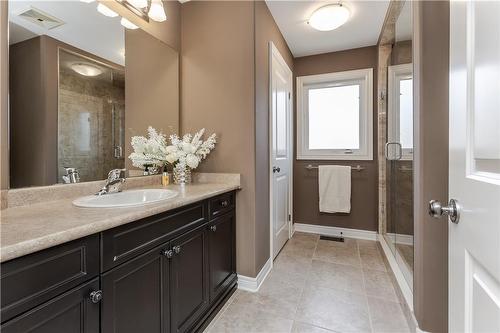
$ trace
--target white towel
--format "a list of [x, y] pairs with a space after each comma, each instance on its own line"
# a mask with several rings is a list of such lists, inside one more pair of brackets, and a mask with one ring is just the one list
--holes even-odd
[[351, 189], [351, 166], [325, 165], [321, 165], [318, 170], [319, 192], [319, 206], [320, 212], [333, 213], [350, 213]]

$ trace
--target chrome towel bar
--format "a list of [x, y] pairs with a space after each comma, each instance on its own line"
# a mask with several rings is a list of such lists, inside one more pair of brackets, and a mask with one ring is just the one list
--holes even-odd
[[[353, 171], [357, 171], [359, 172], [366, 169], [364, 168], [366, 167], [363, 167], [359, 165], [355, 166], [351, 166], [351, 170]], [[305, 167], [305, 168], [309, 170], [316, 169], [318, 169], [318, 166], [314, 166], [310, 164]]]

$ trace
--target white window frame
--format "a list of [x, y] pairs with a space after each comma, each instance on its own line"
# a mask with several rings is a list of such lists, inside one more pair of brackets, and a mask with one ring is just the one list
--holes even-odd
[[[363, 69], [297, 77], [297, 160], [373, 160], [373, 68]], [[309, 131], [308, 92], [311, 87], [317, 88], [322, 87], [342, 86], [348, 84], [360, 84], [360, 149], [355, 150], [343, 149], [309, 149]]]
[[[388, 115], [387, 119], [388, 123], [388, 142], [396, 142], [400, 143], [400, 116], [399, 107], [400, 97], [400, 86], [399, 81], [407, 79], [413, 79], [413, 66], [411, 62], [407, 64], [405, 64], [390, 66], [388, 68]], [[401, 156], [400, 160], [413, 160], [413, 148], [401, 148]]]

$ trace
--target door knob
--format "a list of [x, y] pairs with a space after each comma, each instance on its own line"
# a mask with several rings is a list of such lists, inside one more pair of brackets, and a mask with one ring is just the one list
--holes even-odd
[[272, 168], [273, 173], [274, 173], [278, 172], [279, 174], [280, 170], [280, 167], [273, 166], [273, 170]]
[[448, 206], [442, 206], [441, 202], [432, 199], [429, 203], [429, 215], [433, 217], [438, 218], [444, 215], [448, 215], [450, 219], [453, 223], [458, 223], [460, 218], [460, 212], [461, 208], [458, 202], [454, 199], [450, 199]]
[[210, 225], [210, 230], [213, 232], [215, 232], [217, 229], [216, 225], [212, 225], [211, 227]]
[[176, 254], [180, 253], [181, 251], [181, 246], [179, 245], [175, 246], [174, 245], [173, 249]]

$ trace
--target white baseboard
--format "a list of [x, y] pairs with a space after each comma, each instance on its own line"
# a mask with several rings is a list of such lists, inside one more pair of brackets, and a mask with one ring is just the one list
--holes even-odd
[[386, 234], [389, 238], [394, 239], [396, 244], [407, 245], [412, 245], [412, 247], [414, 243], [414, 239], [413, 235], [402, 234], [392, 233], [386, 233]]
[[352, 238], [370, 240], [377, 241], [377, 232], [357, 229], [335, 227], [316, 225], [298, 223], [294, 223], [294, 231], [309, 233], [312, 233], [329, 236], [341, 236]]
[[238, 274], [238, 289], [251, 292], [257, 292], [267, 276], [270, 272], [272, 268], [272, 260], [270, 257], [256, 277], [254, 278]]
[[384, 253], [395, 276], [404, 298], [410, 310], [413, 312], [413, 292], [405, 278], [403, 273], [400, 268], [384, 237], [380, 235], [378, 239], [383, 249]]

